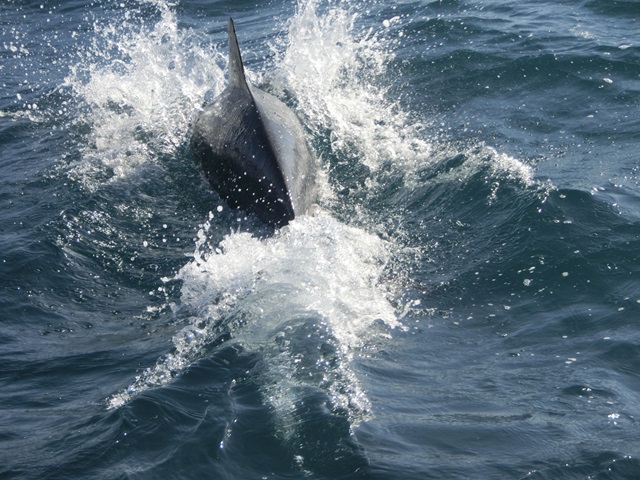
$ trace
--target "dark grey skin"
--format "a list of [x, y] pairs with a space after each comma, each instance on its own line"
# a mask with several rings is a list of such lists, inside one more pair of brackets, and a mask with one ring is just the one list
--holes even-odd
[[229, 50], [229, 72], [228, 85], [218, 98], [201, 112], [194, 123], [190, 147], [196, 162], [200, 164], [211, 185], [232, 208], [239, 208], [254, 214], [263, 222], [276, 227], [284, 226], [299, 215], [306, 213], [315, 201], [316, 161], [310, 153], [305, 140], [305, 132], [299, 120], [287, 106], [275, 97], [249, 84], [246, 79], [233, 21], [230, 17], [228, 24]]

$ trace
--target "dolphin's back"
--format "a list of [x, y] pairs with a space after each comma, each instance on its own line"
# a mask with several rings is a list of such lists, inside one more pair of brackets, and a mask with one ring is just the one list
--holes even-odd
[[195, 121], [191, 141], [191, 149], [195, 159], [202, 167], [211, 185], [232, 208], [240, 208], [254, 213], [265, 223], [282, 226], [309, 209], [315, 198], [315, 162], [309, 151], [304, 138], [304, 129], [295, 115], [277, 98], [248, 84], [246, 78], [233, 22], [229, 19], [228, 31], [229, 39], [229, 76], [228, 85], [214, 103], [204, 109]]
[[264, 123], [265, 129], [271, 143], [275, 148], [279, 166], [282, 173], [292, 202], [295, 215], [306, 213], [315, 199], [315, 162], [309, 151], [305, 139], [304, 129], [296, 116], [289, 108], [273, 95], [252, 87], [251, 91], [258, 110]]

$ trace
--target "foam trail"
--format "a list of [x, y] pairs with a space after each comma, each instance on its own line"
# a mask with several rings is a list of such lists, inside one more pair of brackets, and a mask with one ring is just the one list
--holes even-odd
[[[350, 366], [356, 352], [379, 335], [401, 326], [398, 313], [391, 304], [389, 288], [381, 280], [390, 256], [390, 246], [376, 236], [343, 224], [325, 214], [298, 218], [270, 238], [261, 240], [246, 233], [231, 233], [215, 248], [210, 247], [207, 238], [208, 224], [201, 228], [193, 259], [180, 270], [174, 279], [182, 282], [180, 309], [188, 314], [189, 322], [174, 338], [174, 351], [158, 360], [157, 364], [144, 371], [127, 390], [115, 395], [107, 401], [110, 408], [121, 406], [141, 391], [166, 384], [186, 367], [203, 356], [207, 345], [224, 333], [250, 349], [260, 348], [272, 368], [263, 373], [264, 378], [279, 379], [274, 388], [265, 388], [266, 396], [274, 405], [287, 403], [290, 387], [306, 385], [299, 375], [299, 364], [316, 370], [323, 379], [312, 387], [323, 389], [332, 400], [334, 407], [345, 410], [355, 424], [370, 411], [367, 397]], [[326, 356], [301, 358], [291, 354], [292, 342], [308, 342], [309, 334], [299, 335], [300, 328], [306, 332], [310, 328], [318, 333], [318, 345], [324, 343], [333, 353], [330, 369], [325, 363]]]

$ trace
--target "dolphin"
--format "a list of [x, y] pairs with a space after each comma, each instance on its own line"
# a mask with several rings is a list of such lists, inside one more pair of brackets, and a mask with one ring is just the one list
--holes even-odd
[[284, 226], [297, 216], [308, 212], [315, 201], [316, 160], [311, 154], [305, 140], [305, 130], [296, 115], [282, 102], [274, 96], [255, 87], [247, 81], [236, 35], [234, 21], [229, 17], [228, 25], [229, 60], [228, 85], [214, 102], [200, 112], [193, 125], [190, 147], [195, 160], [201, 167], [209, 182], [231, 208], [239, 208], [256, 215], [262, 222], [277, 227]]

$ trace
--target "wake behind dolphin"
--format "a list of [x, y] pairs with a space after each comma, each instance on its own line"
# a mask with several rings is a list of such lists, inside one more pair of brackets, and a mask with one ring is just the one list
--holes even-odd
[[263, 222], [278, 227], [285, 225], [298, 215], [306, 213], [315, 200], [316, 161], [310, 153], [304, 138], [304, 129], [295, 114], [283, 103], [275, 97], [249, 84], [246, 78], [237, 39], [233, 20], [229, 17], [228, 26], [229, 56], [229, 72], [228, 85], [218, 98], [201, 112], [195, 121], [191, 141], [191, 150], [197, 163], [201, 166], [211, 185], [232, 208], [240, 208], [255, 214]]

